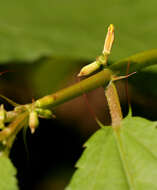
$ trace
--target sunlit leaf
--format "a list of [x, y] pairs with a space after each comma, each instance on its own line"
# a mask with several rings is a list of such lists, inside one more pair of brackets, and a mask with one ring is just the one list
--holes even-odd
[[18, 190], [17, 182], [16, 177], [16, 170], [15, 168], [9, 159], [10, 158], [8, 158], [4, 156], [0, 156], [0, 189], [3, 190]]
[[133, 117], [129, 116], [123, 120], [120, 130], [115, 130], [111, 127], [104, 127], [96, 132], [88, 141], [85, 145], [86, 148], [82, 156], [76, 165], [78, 168], [75, 173], [69, 185], [66, 190], [78, 190], [82, 189], [91, 190], [102, 190], [106, 189], [113, 190], [128, 190], [132, 189], [137, 190], [149, 190], [147, 189], [156, 190], [157, 188], [157, 180], [156, 182], [157, 174], [157, 130], [156, 128], [157, 122], [152, 122], [140, 117]]

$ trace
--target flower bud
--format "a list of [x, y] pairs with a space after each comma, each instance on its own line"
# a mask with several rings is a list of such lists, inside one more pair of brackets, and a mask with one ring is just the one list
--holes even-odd
[[114, 39], [114, 28], [113, 24], [110, 24], [109, 28], [108, 26], [108, 30], [105, 41], [103, 53], [104, 55], [109, 54], [110, 54], [110, 53]]
[[39, 123], [38, 116], [37, 112], [33, 110], [33, 111], [30, 112], [29, 117], [29, 125], [32, 135], [34, 133], [36, 128], [38, 127]]
[[83, 67], [78, 75], [78, 77], [86, 76], [89, 75], [98, 69], [100, 66], [96, 60], [95, 62], [94, 62]]
[[54, 114], [53, 115], [52, 111], [48, 109], [37, 108], [35, 109], [39, 116], [47, 119], [56, 118]]
[[6, 116], [6, 112], [4, 108], [4, 107], [3, 103], [0, 107], [0, 129], [2, 129], [6, 126], [4, 124]]
[[106, 66], [107, 62], [108, 55], [110, 54], [111, 49], [114, 39], [114, 26], [112, 24], [108, 27], [108, 31], [106, 37], [103, 51], [103, 55], [99, 56], [96, 60], [97, 61], [92, 62], [92, 63], [87, 65], [83, 67], [78, 75], [78, 77], [86, 76], [91, 74], [97, 70], [102, 66]]

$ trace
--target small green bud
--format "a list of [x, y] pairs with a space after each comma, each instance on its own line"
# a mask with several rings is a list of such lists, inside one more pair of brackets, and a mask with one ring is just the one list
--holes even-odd
[[36, 128], [38, 127], [39, 123], [38, 116], [37, 112], [33, 110], [33, 111], [30, 112], [29, 117], [29, 125], [32, 135], [34, 133]]
[[87, 65], [83, 67], [78, 75], [78, 77], [86, 76], [89, 75], [98, 69], [99, 69], [100, 66], [98, 62], [96, 61], [92, 62], [92, 63]]
[[95, 60], [97, 61], [92, 62], [92, 63], [87, 65], [83, 67], [78, 75], [78, 77], [86, 76], [91, 74], [97, 70], [102, 66], [105, 66], [107, 62], [107, 56], [101, 55]]
[[6, 112], [4, 108], [4, 107], [3, 103], [0, 107], [0, 129], [2, 129], [6, 126], [4, 124], [6, 117]]
[[53, 114], [51, 110], [47, 109], [37, 108], [35, 110], [41, 118], [49, 119], [54, 118], [56, 118], [54, 114]]

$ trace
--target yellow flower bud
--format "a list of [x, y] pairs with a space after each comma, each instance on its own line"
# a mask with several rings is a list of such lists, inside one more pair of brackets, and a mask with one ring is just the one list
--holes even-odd
[[110, 53], [114, 39], [114, 28], [113, 24], [110, 24], [109, 28], [108, 26], [108, 31], [106, 37], [104, 47], [103, 54], [110, 54]]

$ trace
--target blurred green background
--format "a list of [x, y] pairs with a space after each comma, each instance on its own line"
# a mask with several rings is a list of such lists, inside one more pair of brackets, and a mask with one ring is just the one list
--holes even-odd
[[[115, 41], [109, 61], [114, 62], [139, 52], [155, 48], [157, 43], [157, 14], [156, 10], [157, 4], [155, 0], [144, 1], [140, 0], [80, 0], [76, 1], [72, 0], [16, 0], [12, 1], [6, 0], [4, 1], [0, 0], [0, 71], [10, 71], [1, 75], [0, 86], [0, 93], [22, 104], [30, 102], [35, 99], [77, 82], [76, 76], [82, 66], [94, 60], [102, 51], [107, 28], [110, 23], [115, 24]], [[58, 107], [55, 111], [58, 119], [49, 121], [41, 120], [39, 128], [34, 135], [30, 135], [29, 130], [26, 136], [28, 152], [26, 150], [23, 141], [22, 133], [19, 134], [12, 151], [11, 156], [15, 166], [18, 168], [18, 177], [21, 190], [29, 189], [36, 190], [62, 190], [68, 182], [74, 170], [74, 164], [79, 157], [82, 151], [82, 145], [87, 139], [98, 127], [92, 117], [84, 99], [81, 97], [64, 104]], [[157, 103], [156, 98], [157, 66], [152, 66], [129, 78], [129, 89], [134, 115], [144, 116], [152, 120], [156, 120], [156, 109]], [[110, 120], [103, 90], [100, 88], [88, 94], [88, 97], [98, 117], [102, 120], [104, 124], [109, 124]], [[127, 98], [125, 94], [125, 86], [124, 82], [118, 82], [117, 87], [118, 87], [123, 109], [125, 116], [127, 113]], [[6, 105], [7, 109], [11, 109], [9, 105]]]

